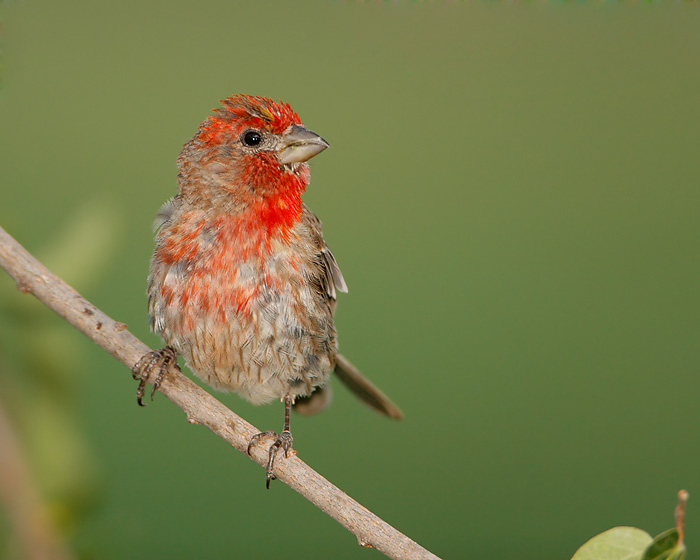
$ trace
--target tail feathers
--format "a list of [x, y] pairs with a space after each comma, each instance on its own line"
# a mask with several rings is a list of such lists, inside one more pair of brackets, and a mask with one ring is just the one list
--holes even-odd
[[398, 420], [403, 418], [403, 413], [382, 391], [373, 384], [346, 358], [342, 355], [338, 353], [336, 365], [334, 372], [347, 388], [365, 403], [375, 410], [392, 418]]
[[332, 393], [330, 385], [326, 385], [328, 386], [316, 388], [309, 396], [296, 397], [293, 407], [296, 412], [303, 415], [310, 415], [315, 414], [323, 410], [331, 402]]

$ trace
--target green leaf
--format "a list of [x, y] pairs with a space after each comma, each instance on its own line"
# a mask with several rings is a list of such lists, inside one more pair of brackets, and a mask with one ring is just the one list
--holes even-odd
[[615, 527], [595, 536], [578, 549], [571, 560], [642, 560], [644, 554], [652, 541], [652, 537], [643, 530], [632, 527]]
[[644, 553], [643, 560], [683, 560], [685, 557], [685, 547], [682, 543], [679, 547], [678, 543], [679, 537], [677, 529], [673, 528], [666, 531], [655, 537]]

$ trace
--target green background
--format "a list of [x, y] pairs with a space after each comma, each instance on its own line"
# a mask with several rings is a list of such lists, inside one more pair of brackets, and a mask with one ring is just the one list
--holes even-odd
[[[0, 179], [0, 224], [98, 306], [156, 348], [160, 341], [147, 331], [145, 281], [152, 245], [151, 220], [162, 202], [175, 193], [176, 153], [222, 97], [241, 92], [289, 101], [306, 126], [325, 137], [332, 147], [311, 162], [312, 180], [305, 200], [318, 216], [351, 290], [340, 298], [337, 320], [342, 351], [402, 406], [407, 418], [398, 424], [375, 415], [337, 386], [333, 405], [319, 417], [292, 418], [296, 449], [311, 466], [409, 536], [443, 558], [567, 559], [588, 538], [614, 525], [635, 525], [655, 534], [672, 526], [676, 491], [690, 490], [687, 539], [693, 559], [700, 540], [700, 437], [698, 319], [700, 172], [700, 13], [697, 3], [199, 2], [43, 2], [7, 2], [3, 8]], [[354, 537], [279, 482], [266, 492], [263, 471], [203, 428], [188, 425], [184, 414], [161, 396], [143, 411], [136, 406], [130, 372], [0, 276], [0, 398], [9, 407], [50, 508], [71, 545], [85, 558], [379, 558], [377, 553], [359, 548]], [[280, 428], [282, 405], [255, 407], [224, 393], [220, 400], [262, 429]]]

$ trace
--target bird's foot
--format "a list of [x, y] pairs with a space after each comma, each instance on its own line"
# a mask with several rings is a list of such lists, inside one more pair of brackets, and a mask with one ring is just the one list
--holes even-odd
[[174, 362], [177, 368], [176, 360], [177, 355], [174, 349], [170, 345], [158, 350], [146, 353], [132, 368], [133, 377], [140, 381], [137, 390], [137, 401], [140, 406], [145, 406], [143, 400], [146, 385], [150, 378], [152, 373], [156, 371], [155, 377], [152, 381], [153, 387], [151, 393], [151, 400], [153, 400], [154, 395], [160, 386], [170, 365]]
[[269, 436], [275, 436], [274, 442], [270, 445], [268, 453], [268, 461], [266, 471], [267, 473], [266, 486], [269, 490], [271, 480], [276, 478], [273, 471], [274, 467], [275, 458], [280, 448], [284, 450], [285, 458], [288, 458], [289, 451], [292, 447], [293, 439], [291, 432], [288, 430], [284, 430], [279, 434], [273, 431], [261, 432], [253, 436], [248, 445], [247, 450], [249, 456], [251, 449], [259, 440]]

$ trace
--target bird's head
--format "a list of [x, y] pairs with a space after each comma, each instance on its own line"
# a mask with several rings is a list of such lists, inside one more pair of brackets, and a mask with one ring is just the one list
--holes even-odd
[[262, 201], [274, 202], [279, 198], [299, 197], [308, 183], [308, 166], [305, 162], [328, 147], [328, 143], [318, 135], [303, 127], [298, 116], [288, 104], [257, 96], [235, 95], [221, 101], [222, 106], [214, 110], [215, 114], [204, 121], [196, 134], [185, 146], [179, 158], [181, 192], [194, 191], [198, 198], [228, 199], [239, 207], [247, 207]]

